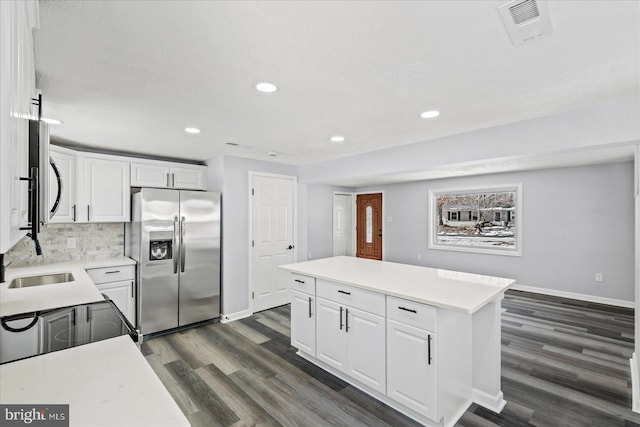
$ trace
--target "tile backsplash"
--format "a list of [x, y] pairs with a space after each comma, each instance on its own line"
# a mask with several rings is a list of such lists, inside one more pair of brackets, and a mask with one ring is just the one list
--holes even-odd
[[[74, 260], [81, 260], [120, 256], [124, 255], [124, 223], [86, 223], [84, 224], [46, 224], [41, 227], [39, 238], [43, 255], [38, 257], [35, 252], [33, 241], [28, 236], [22, 239], [5, 254], [5, 263], [14, 262], [21, 264], [38, 264]], [[68, 248], [68, 239], [75, 239], [75, 248]]]

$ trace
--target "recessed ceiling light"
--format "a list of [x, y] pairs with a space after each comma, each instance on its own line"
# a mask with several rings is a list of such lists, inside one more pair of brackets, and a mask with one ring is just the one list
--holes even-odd
[[345, 138], [344, 136], [339, 135], [335, 135], [331, 137], [330, 140], [335, 143], [339, 143], [344, 142]]
[[41, 120], [42, 121], [48, 124], [52, 124], [57, 125], [64, 123], [60, 120], [51, 118], [46, 118], [42, 117]]
[[183, 130], [187, 133], [192, 134], [198, 134], [200, 133], [200, 129], [192, 127], [187, 127]]
[[266, 93], [272, 93], [278, 90], [277, 86], [271, 83], [267, 82], [260, 82], [255, 86], [258, 91]]
[[431, 111], [426, 111], [420, 114], [420, 117], [428, 119], [438, 117], [440, 114], [440, 112], [436, 110], [429, 110]]

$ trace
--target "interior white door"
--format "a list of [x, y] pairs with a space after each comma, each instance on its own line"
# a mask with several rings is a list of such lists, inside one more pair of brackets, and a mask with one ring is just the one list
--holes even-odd
[[290, 297], [287, 280], [279, 281], [278, 265], [294, 263], [294, 177], [280, 177], [257, 175], [252, 175], [252, 259], [251, 259], [253, 310], [255, 312], [290, 303]]
[[354, 256], [353, 231], [353, 195], [350, 194], [336, 193], [333, 198], [333, 255], [338, 256], [343, 255]]

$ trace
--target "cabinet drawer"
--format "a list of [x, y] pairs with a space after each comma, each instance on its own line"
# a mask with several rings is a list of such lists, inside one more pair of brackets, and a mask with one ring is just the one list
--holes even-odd
[[290, 282], [289, 286], [291, 290], [297, 290], [311, 295], [315, 295], [316, 289], [316, 279], [313, 277], [306, 276], [294, 273], [290, 273]]
[[135, 265], [126, 265], [124, 266], [118, 266], [102, 268], [90, 269], [86, 270], [89, 275], [95, 284], [107, 283], [112, 282], [128, 280], [135, 280]]
[[387, 296], [387, 318], [428, 331], [437, 332], [437, 311], [436, 307], [414, 302], [408, 300]]
[[332, 301], [365, 311], [371, 313], [383, 316], [385, 315], [385, 295], [370, 291], [336, 283], [322, 280], [317, 280], [317, 296]]

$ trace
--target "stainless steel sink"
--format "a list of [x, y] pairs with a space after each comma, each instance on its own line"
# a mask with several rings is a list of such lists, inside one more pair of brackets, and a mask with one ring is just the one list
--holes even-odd
[[54, 274], [50, 274], [33, 276], [22, 277], [12, 280], [8, 288], [20, 288], [38, 286], [44, 285], [53, 284], [65, 283], [74, 281], [75, 279], [72, 273], [58, 273]]

